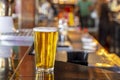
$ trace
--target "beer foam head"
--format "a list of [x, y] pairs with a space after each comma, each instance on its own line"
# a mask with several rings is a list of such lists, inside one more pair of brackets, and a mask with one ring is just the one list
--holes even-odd
[[43, 32], [56, 32], [58, 29], [55, 27], [36, 27], [32, 29], [34, 30], [32, 31]]

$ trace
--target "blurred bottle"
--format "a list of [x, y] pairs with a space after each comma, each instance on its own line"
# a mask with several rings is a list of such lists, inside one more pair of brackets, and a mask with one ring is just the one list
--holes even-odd
[[59, 26], [58, 24], [59, 30], [59, 41], [63, 42], [67, 40], [67, 36], [68, 28], [67, 20], [63, 18], [61, 19], [59, 19]]
[[75, 26], [75, 24], [74, 19], [75, 21], [74, 17], [73, 10], [74, 9], [70, 8], [70, 12], [68, 14], [69, 18], [68, 19], [68, 25], [71, 27]]

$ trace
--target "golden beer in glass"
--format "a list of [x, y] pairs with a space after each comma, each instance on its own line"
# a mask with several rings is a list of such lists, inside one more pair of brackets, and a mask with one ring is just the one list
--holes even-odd
[[52, 71], [54, 70], [54, 66], [55, 60], [56, 52], [58, 37], [58, 32], [57, 27], [37, 27], [33, 29], [34, 33], [34, 41], [35, 55], [35, 59], [36, 65], [35, 63], [37, 70], [38, 71], [42, 71], [40, 70], [47, 72]]

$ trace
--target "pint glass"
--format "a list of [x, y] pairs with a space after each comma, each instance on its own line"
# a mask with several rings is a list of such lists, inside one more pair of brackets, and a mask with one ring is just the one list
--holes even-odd
[[54, 70], [54, 66], [55, 60], [56, 52], [58, 37], [58, 32], [57, 27], [36, 27], [33, 29], [34, 35], [34, 41], [35, 55], [35, 63], [37, 71], [41, 71], [50, 72]]

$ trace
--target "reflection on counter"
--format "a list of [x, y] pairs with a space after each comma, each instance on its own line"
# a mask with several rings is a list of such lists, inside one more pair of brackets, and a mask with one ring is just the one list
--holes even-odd
[[11, 74], [10, 72], [9, 74], [9, 60], [6, 58], [0, 58], [0, 80], [8, 80], [8, 79]]
[[13, 73], [16, 67], [18, 62], [15, 61], [18, 61], [18, 54], [19, 50], [18, 52], [17, 47], [7, 46], [3, 45], [2, 46], [0, 42], [0, 80], [9, 80], [9, 79]]
[[112, 66], [116, 66], [120, 67], [120, 58], [114, 53], [109, 53], [104, 49], [99, 49], [97, 52], [98, 55], [103, 56], [103, 58], [107, 58], [105, 59], [109, 60], [110, 63], [108, 63]]

